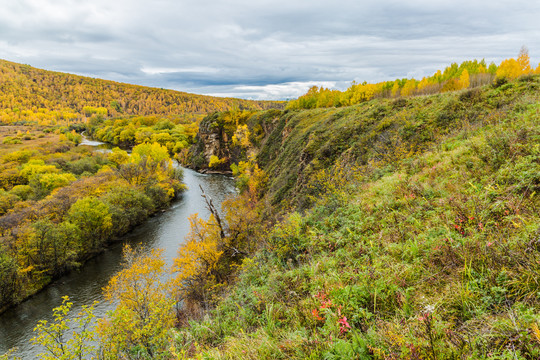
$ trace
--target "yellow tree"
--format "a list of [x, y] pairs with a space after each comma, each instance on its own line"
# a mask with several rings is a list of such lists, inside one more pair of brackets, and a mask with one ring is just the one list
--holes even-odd
[[470, 77], [468, 72], [465, 68], [460, 76], [459, 81], [460, 88], [465, 89], [469, 87], [470, 83]]
[[392, 97], [396, 97], [398, 94], [400, 87], [399, 82], [397, 79], [394, 83], [394, 84], [391, 91]]
[[251, 144], [249, 140], [250, 133], [247, 125], [241, 125], [237, 127], [237, 128], [234, 135], [233, 134], [232, 140], [233, 146], [239, 146], [245, 148], [249, 147]]
[[521, 68], [519, 64], [515, 59], [511, 58], [512, 59], [507, 59], [502, 61], [498, 68], [496, 72], [496, 76], [499, 78], [503, 78], [514, 79], [520, 76], [522, 72], [521, 73]]
[[409, 79], [411, 80], [407, 80], [407, 81], [401, 90], [401, 96], [408, 96], [413, 94], [413, 93], [416, 89], [416, 80], [414, 79]]
[[520, 68], [521, 72], [521, 74], [529, 74], [533, 71], [530, 65], [530, 60], [527, 47], [523, 46], [522, 47], [518, 55], [517, 62]]
[[173, 269], [176, 273], [175, 283], [181, 299], [189, 302], [190, 300], [201, 301], [203, 304], [209, 302], [208, 294], [211, 287], [222, 281], [218, 266], [219, 260], [223, 253], [221, 246], [223, 238], [222, 229], [212, 214], [208, 221], [199, 218], [196, 213], [189, 218], [191, 229], [186, 238], [186, 242], [179, 250], [178, 255], [174, 260], [174, 265]]
[[138, 252], [127, 245], [124, 249], [124, 269], [112, 278], [104, 290], [105, 298], [112, 303], [117, 303], [116, 309], [109, 313], [107, 317], [101, 320], [98, 325], [98, 332], [106, 359], [144, 359], [148, 358], [157, 359], [167, 359], [171, 357], [168, 351], [168, 332], [173, 327], [175, 318], [173, 311], [174, 302], [168, 292], [170, 288], [170, 282], [163, 280], [167, 273], [162, 255], [162, 250], [153, 250], [149, 253]]
[[423, 77], [421, 81], [419, 83], [417, 87], [417, 88], [419, 91], [423, 91], [429, 84], [429, 80], [425, 77]]

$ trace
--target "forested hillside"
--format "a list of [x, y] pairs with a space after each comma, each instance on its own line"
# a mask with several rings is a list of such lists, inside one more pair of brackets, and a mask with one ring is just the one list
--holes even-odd
[[139, 86], [57, 72], [42, 70], [26, 65], [0, 60], [0, 123], [27, 122], [36, 122], [42, 124], [54, 124], [64, 121], [71, 121], [97, 113], [106, 116], [135, 115], [177, 115], [182, 114], [193, 115], [236, 108], [245, 109], [265, 109], [284, 106], [283, 102], [261, 101], [253, 101], [238, 99], [213, 97], [186, 93], [177, 91]]

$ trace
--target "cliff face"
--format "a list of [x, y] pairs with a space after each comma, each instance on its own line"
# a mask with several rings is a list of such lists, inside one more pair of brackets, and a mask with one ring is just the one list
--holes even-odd
[[204, 118], [199, 125], [199, 131], [197, 135], [197, 140], [190, 150], [191, 154], [191, 160], [188, 165], [192, 168], [198, 171], [205, 172], [209, 170], [209, 164], [212, 156], [227, 160], [212, 170], [228, 170], [230, 165], [229, 137], [223, 125], [219, 120], [219, 114], [215, 113]]
[[[193, 168], [207, 170], [211, 155], [226, 159], [220, 168], [228, 171], [230, 164], [246, 160], [250, 154], [256, 154], [256, 162], [268, 175], [266, 195], [271, 205], [278, 205], [285, 201], [295, 207], [308, 208], [321, 191], [329, 186], [323, 181], [330, 173], [353, 166], [365, 172], [375, 171], [382, 176], [390, 165], [401, 158], [408, 158], [432, 148], [448, 135], [463, 128], [482, 126], [485, 122], [514, 107], [524, 107], [517, 101], [537, 98], [538, 94], [538, 77], [532, 77], [499, 87], [487, 87], [432, 96], [394, 99], [377, 99], [349, 107], [306, 110], [272, 110], [254, 113], [238, 121], [226, 113], [215, 114], [208, 117], [202, 122], [198, 142], [193, 153]], [[249, 148], [233, 146], [233, 138], [240, 126], [246, 126], [249, 133]]]
[[[274, 109], [261, 112], [244, 112], [236, 114], [230, 112], [216, 113], [207, 116], [200, 122], [196, 143], [190, 148], [190, 159], [187, 166], [201, 172], [230, 172], [230, 165], [237, 162], [247, 160], [248, 154], [258, 152], [275, 128], [283, 114], [281, 110]], [[210, 166], [213, 156], [215, 161]], [[246, 137], [242, 142], [240, 136]], [[240, 133], [242, 127], [245, 132]]]

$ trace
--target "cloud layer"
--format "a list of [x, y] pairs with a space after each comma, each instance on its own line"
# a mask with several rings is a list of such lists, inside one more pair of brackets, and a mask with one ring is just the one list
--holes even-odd
[[528, 45], [534, 65], [540, 61], [540, 3], [528, 1], [463, 1], [443, 2], [419, 0], [401, 1], [340, 0], [332, 2], [316, 0], [261, 0], [255, 1], [221, 0], [91, 0], [0, 0], [0, 58], [30, 64], [37, 67], [144, 85], [175, 89], [196, 93], [257, 99], [281, 99], [298, 97], [314, 84], [344, 89], [352, 80], [373, 82], [405, 77], [422, 77], [455, 62], [477, 58], [497, 62], [516, 55], [522, 45]]

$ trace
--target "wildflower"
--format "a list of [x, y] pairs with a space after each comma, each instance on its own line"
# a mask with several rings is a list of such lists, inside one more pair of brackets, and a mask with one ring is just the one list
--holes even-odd
[[319, 313], [317, 309], [313, 309], [312, 312], [313, 317], [317, 320], [321, 321], [325, 320], [319, 315]]
[[322, 301], [321, 304], [320, 309], [323, 310], [321, 309], [329, 308], [333, 305], [331, 300], [325, 300], [327, 301]]
[[322, 301], [326, 299], [326, 293], [325, 293], [321, 291], [320, 291], [314, 296], [317, 298]]
[[343, 318], [342, 318], [338, 320], [338, 324], [340, 325], [340, 332], [341, 334], [345, 334], [347, 332], [351, 329], [351, 327], [347, 321], [347, 319], [344, 315]]

